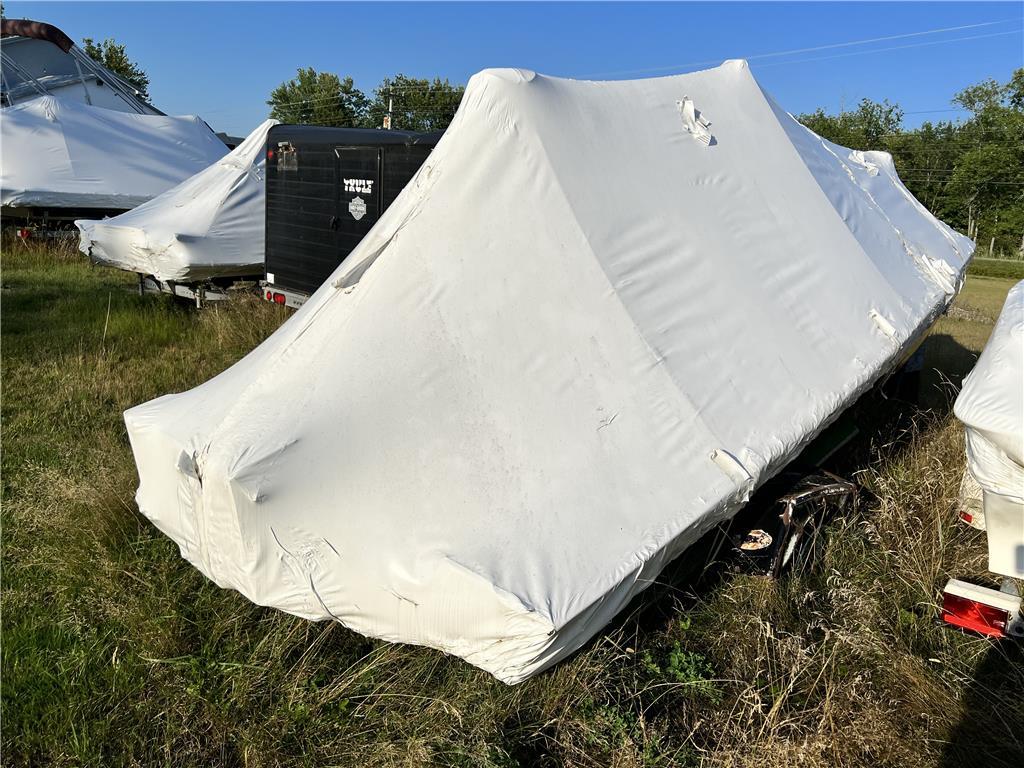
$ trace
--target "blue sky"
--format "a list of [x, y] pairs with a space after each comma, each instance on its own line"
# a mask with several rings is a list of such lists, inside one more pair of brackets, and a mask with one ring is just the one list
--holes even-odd
[[700, 69], [720, 60], [993, 22], [997, 24], [767, 58], [750, 58], [755, 76], [789, 112], [801, 113], [822, 106], [833, 112], [866, 96], [900, 103], [908, 124], [957, 116], [947, 110], [951, 96], [961, 88], [989, 77], [1005, 81], [1014, 68], [1024, 66], [1023, 3], [724, 3], [718, 4], [512, 3], [204, 3], [61, 3], [4, 1], [7, 16], [53, 22], [78, 42], [84, 37], [118, 39], [151, 76], [153, 103], [170, 114], [199, 114], [216, 129], [244, 135], [266, 116], [268, 92], [304, 65], [349, 76], [368, 94], [383, 77], [400, 72], [415, 76], [438, 76], [463, 83], [480, 68], [512, 65], [567, 77], [644, 77]]

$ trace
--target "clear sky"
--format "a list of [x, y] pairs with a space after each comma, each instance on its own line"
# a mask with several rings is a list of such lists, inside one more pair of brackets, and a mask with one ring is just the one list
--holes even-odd
[[[265, 102], [271, 89], [305, 66], [351, 76], [368, 95], [383, 77], [397, 73], [465, 82], [475, 72], [486, 67], [515, 66], [559, 76], [597, 78], [643, 77], [702, 69], [728, 58], [748, 57], [755, 76], [787, 110], [798, 114], [821, 106], [834, 112], [865, 97], [899, 103], [907, 113], [906, 124], [955, 117], [949, 99], [958, 89], [990, 77], [1004, 82], [1024, 61], [1024, 3], [630, 3], [447, 3], [376, 4], [239, 2], [149, 3], [59, 3], [4, 0], [7, 16], [53, 22], [76, 40], [113, 38], [127, 45], [129, 54], [150, 74], [152, 100], [163, 112], [201, 115], [215, 129], [243, 136], [268, 114]], [[757, 59], [764, 54], [987, 23], [1001, 23]]]

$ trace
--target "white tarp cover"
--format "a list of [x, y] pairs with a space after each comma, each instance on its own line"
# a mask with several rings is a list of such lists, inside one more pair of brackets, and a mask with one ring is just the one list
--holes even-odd
[[5, 108], [0, 113], [0, 205], [57, 208], [83, 207], [129, 209], [155, 197], [226, 155], [227, 149], [203, 121], [194, 116], [143, 115], [101, 108], [48, 95]]
[[311, 619], [335, 619], [368, 636], [441, 648], [514, 684], [563, 658], [595, 634], [675, 556], [744, 503], [753, 488], [783, 467], [811, 438], [907, 352], [954, 296], [974, 244], [932, 217], [901, 185], [888, 154], [844, 150], [810, 133], [766, 96], [741, 60], [705, 72], [639, 81], [591, 82], [544, 77], [525, 70], [487, 70], [472, 77], [455, 119], [422, 168], [350, 257], [286, 324], [238, 364], [192, 391], [163, 397], [127, 411], [125, 417], [141, 480], [137, 498], [141, 511], [179, 544], [183, 556], [221, 586], [235, 588], [253, 601]]
[[153, 276], [164, 281], [186, 282], [213, 277], [262, 274], [264, 268], [265, 142], [268, 131], [278, 121], [266, 120], [228, 155], [184, 182], [130, 211], [106, 220], [79, 220], [75, 222], [81, 232], [80, 250], [96, 262]]
[[967, 469], [980, 486], [983, 494], [984, 525], [988, 534], [989, 569], [995, 573], [1024, 578], [1024, 280], [1012, 288], [990, 337], [972, 372], [966, 378], [953, 410], [966, 429]]

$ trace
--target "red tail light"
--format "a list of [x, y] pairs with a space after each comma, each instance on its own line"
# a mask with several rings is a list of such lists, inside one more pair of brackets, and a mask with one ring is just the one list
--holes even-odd
[[267, 301], [273, 301], [273, 292], [272, 292], [268, 290], [266, 293], [265, 297]]
[[1009, 616], [1006, 610], [971, 599], [946, 592], [944, 593], [942, 617], [945, 622], [966, 629], [990, 636], [1005, 637]]
[[284, 294], [277, 292], [273, 292], [273, 301], [280, 305], [284, 305], [286, 302], [286, 298]]

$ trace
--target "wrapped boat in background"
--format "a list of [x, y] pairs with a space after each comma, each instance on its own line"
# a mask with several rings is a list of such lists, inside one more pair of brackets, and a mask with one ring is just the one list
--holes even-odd
[[161, 282], [191, 282], [218, 277], [262, 276], [264, 263], [265, 147], [267, 133], [277, 121], [267, 119], [232, 152], [178, 185], [132, 210], [113, 218], [101, 220], [77, 220], [75, 224], [81, 232], [80, 249], [95, 262], [150, 276]]

